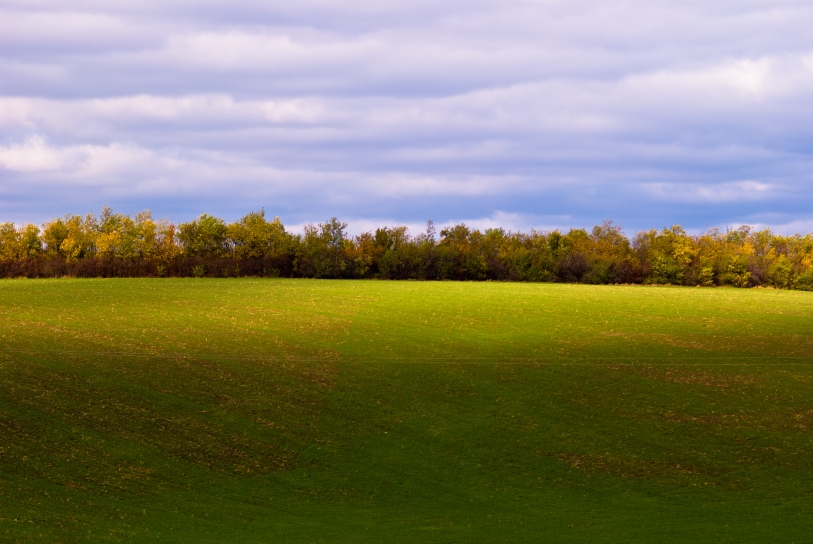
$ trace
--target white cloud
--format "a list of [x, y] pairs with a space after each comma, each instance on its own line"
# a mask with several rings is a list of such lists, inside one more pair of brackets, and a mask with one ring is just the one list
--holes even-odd
[[75, 170], [81, 163], [87, 159], [87, 153], [85, 149], [77, 148], [59, 150], [48, 146], [43, 138], [38, 136], [33, 136], [23, 143], [0, 147], [0, 167], [18, 172], [34, 173], [44, 171], [64, 170], [68, 171]]
[[[0, 147], [0, 167], [16, 172], [27, 173], [59, 173], [64, 185], [117, 185], [116, 175], [129, 175], [157, 161], [169, 166], [172, 161], [167, 158], [159, 158], [150, 150], [113, 143], [107, 146], [85, 145], [57, 147], [49, 145], [42, 136], [32, 136], [23, 143]], [[117, 183], [123, 183], [124, 179], [120, 176]]]
[[464, 217], [479, 227], [523, 225], [562, 226], [614, 217], [626, 223], [675, 222], [703, 207], [703, 222], [714, 224], [763, 212], [799, 214], [801, 202], [813, 192], [810, 128], [813, 124], [813, 43], [807, 30], [813, 22], [813, 4], [799, 0], [698, 2], [565, 0], [496, 2], [451, 0], [376, 3], [311, 0], [293, 3], [151, 1], [102, 3], [94, 1], [7, 0], [0, 11], [0, 165], [4, 170], [2, 207], [25, 211], [13, 203], [56, 209], [64, 202], [63, 190], [97, 208], [103, 203], [156, 200], [155, 207], [242, 205], [264, 199], [299, 221], [342, 214], [361, 222], [378, 217], [418, 224], [428, 215], [440, 222]]
[[[452, 219], [433, 223], [438, 240], [442, 229], [460, 224], [464, 224], [470, 228], [482, 231], [493, 228], [501, 228], [508, 232], [528, 232], [533, 229], [540, 231], [549, 231], [559, 230], [565, 232], [572, 228], [583, 227], [575, 222], [573, 217], [565, 216], [540, 216], [529, 214], [506, 213], [500, 210], [488, 216], [481, 217]], [[351, 237], [367, 232], [375, 232], [377, 228], [406, 226], [411, 236], [417, 236], [425, 233], [427, 229], [427, 221], [402, 221], [389, 217], [352, 217], [343, 219], [347, 224], [347, 232]], [[286, 229], [290, 232], [301, 232], [308, 222], [286, 225]]]
[[18, 48], [25, 48], [35, 53], [52, 48], [58, 49], [61, 55], [69, 54], [73, 51], [87, 51], [96, 52], [100, 47], [107, 48], [112, 46], [118, 49], [143, 45], [147, 39], [159, 36], [153, 26], [103, 13], [75, 11], [69, 6], [64, 5], [54, 10], [36, 10], [26, 11], [0, 7], [0, 45], [12, 45]]
[[793, 55], [782, 55], [728, 60], [706, 67], [690, 70], [663, 70], [658, 72], [632, 75], [625, 79], [625, 83], [632, 92], [648, 92], [668, 96], [689, 94], [692, 100], [712, 101], [716, 104], [719, 98], [746, 100], [762, 100], [773, 97], [786, 97], [811, 92], [813, 88], [813, 54], [807, 51]]
[[527, 232], [531, 230], [544, 231], [552, 231], [557, 230], [566, 231], [572, 228], [584, 227], [587, 225], [578, 225], [572, 216], [564, 215], [550, 215], [544, 216], [506, 212], [498, 210], [489, 216], [477, 218], [452, 220], [441, 223], [438, 227], [438, 233], [441, 228], [463, 223], [471, 228], [483, 231], [494, 228], [501, 228], [508, 232]]
[[809, 217], [792, 220], [788, 222], [769, 223], [751, 222], [751, 226], [759, 230], [766, 228], [770, 228], [773, 232], [784, 235], [790, 235], [808, 233], [813, 233], [813, 218]]
[[684, 183], [663, 183], [659, 182], [644, 184], [643, 189], [658, 199], [673, 202], [704, 203], [721, 203], [764, 200], [779, 196], [779, 188], [771, 184], [750, 180], [739, 181], [710, 184]]

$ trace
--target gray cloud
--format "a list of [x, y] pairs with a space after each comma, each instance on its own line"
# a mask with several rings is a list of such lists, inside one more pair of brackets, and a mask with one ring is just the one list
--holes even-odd
[[6, 0], [0, 4], [0, 215], [14, 221], [38, 221], [69, 211], [76, 213], [108, 204], [125, 211], [148, 207], [182, 221], [204, 210], [231, 218], [260, 205], [294, 225], [339, 214], [365, 226], [372, 221], [418, 225], [430, 217], [441, 223], [458, 219], [486, 227], [502, 220], [509, 228], [588, 226], [609, 217], [632, 229], [681, 223], [692, 229], [749, 222], [789, 229], [813, 223], [810, 134], [813, 118], [813, 43], [807, 30], [813, 21], [813, 6], [801, 1], [679, 2], [520, 1], [495, 3], [473, 1], [361, 3], [307, 1], [266, 6], [250, 2], [62, 2]]

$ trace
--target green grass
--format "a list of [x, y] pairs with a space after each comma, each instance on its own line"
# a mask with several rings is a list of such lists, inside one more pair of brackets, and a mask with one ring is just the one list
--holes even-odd
[[0, 540], [37, 541], [312, 542], [727, 542], [810, 542], [813, 531], [813, 294], [787, 291], [485, 283], [438, 283], [288, 280], [135, 280], [0, 281]]

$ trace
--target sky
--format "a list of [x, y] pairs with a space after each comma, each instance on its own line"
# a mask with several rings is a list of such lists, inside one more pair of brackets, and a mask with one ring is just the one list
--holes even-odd
[[97, 212], [106, 204], [126, 214], [150, 208], [156, 217], [187, 222], [205, 211], [231, 221], [260, 208], [293, 227], [338, 216], [355, 232], [399, 223], [419, 231], [427, 220], [515, 230], [589, 227], [610, 218], [629, 232], [680, 224], [691, 232], [746, 223], [784, 233], [813, 232], [813, 4], [808, 0], [624, 0], [438, 0], [338, 1], [300, 0], [294, 2], [142, 0], [0, 0], [0, 221], [40, 222], [69, 213]]

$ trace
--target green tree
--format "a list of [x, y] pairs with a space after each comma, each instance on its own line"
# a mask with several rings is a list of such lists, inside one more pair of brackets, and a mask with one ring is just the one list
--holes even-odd
[[348, 261], [346, 250], [352, 247], [352, 243], [346, 238], [345, 232], [347, 224], [339, 221], [334, 217], [324, 223], [320, 223], [317, 227], [311, 224], [305, 226], [303, 235], [300, 239], [296, 250], [297, 254], [294, 264], [296, 272], [301, 275], [319, 278], [336, 278], [344, 276], [348, 268]]
[[227, 240], [236, 258], [240, 259], [263, 258], [267, 256], [276, 256], [287, 250], [290, 245], [290, 238], [279, 218], [275, 217], [272, 221], [266, 221], [264, 209], [258, 212], [251, 212], [236, 222], [228, 225], [227, 232]]
[[225, 255], [227, 251], [227, 226], [223, 220], [207, 214], [203, 214], [195, 220], [178, 225], [178, 231], [177, 236], [184, 254], [192, 256], [211, 257], [219, 257]]

